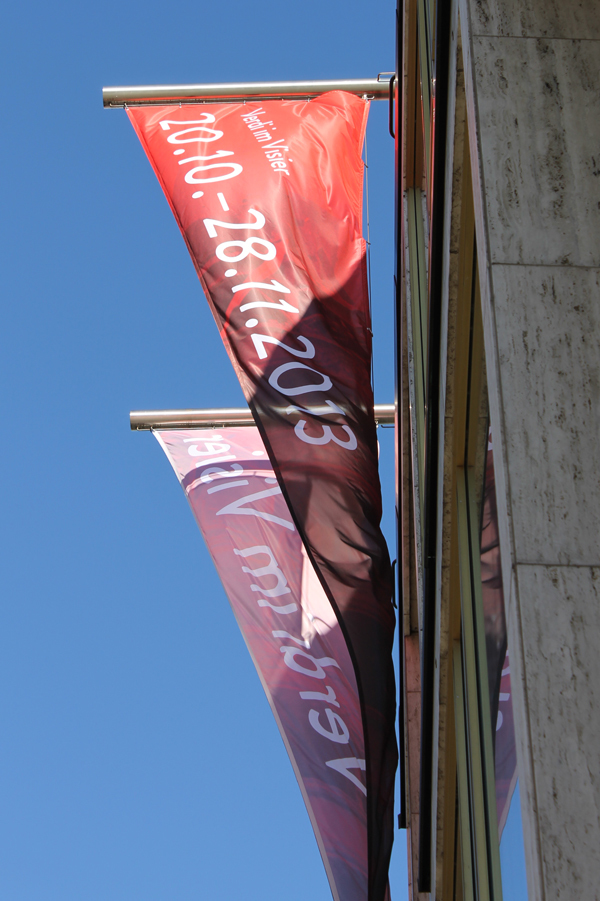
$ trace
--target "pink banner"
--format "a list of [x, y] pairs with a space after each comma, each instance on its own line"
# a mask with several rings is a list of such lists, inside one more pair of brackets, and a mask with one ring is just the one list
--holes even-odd
[[274, 714], [302, 792], [336, 901], [365, 901], [368, 897], [368, 850], [364, 734], [354, 668], [338, 620], [308, 558], [279, 487], [257, 428], [251, 427], [213, 430], [165, 431], [156, 433], [183, 487], [216, 566]]

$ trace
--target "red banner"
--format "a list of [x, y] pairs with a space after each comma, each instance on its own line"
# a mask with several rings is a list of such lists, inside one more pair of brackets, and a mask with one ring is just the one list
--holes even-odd
[[368, 896], [367, 823], [364, 743], [360, 705], [353, 665], [339, 623], [302, 545], [256, 427], [218, 430], [165, 431], [157, 435], [183, 487], [213, 559], [258, 672], [294, 768], [306, 804], [336, 901], [364, 901]]
[[363, 165], [360, 156], [368, 111], [367, 102], [340, 91], [312, 101], [276, 101], [140, 108], [127, 110], [177, 219], [303, 543], [340, 622], [355, 669], [365, 731], [368, 797], [369, 901], [381, 901], [385, 895], [393, 831], [393, 790], [396, 761], [394, 681], [391, 654], [394, 624], [389, 556], [380, 528], [381, 502], [370, 374], [371, 342], [364, 245], [361, 235]]

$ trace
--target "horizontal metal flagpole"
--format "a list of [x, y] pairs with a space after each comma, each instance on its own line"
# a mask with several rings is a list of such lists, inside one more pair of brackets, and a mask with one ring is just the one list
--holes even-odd
[[[204, 428], [234, 426], [251, 426], [255, 423], [249, 408], [219, 408], [221, 409], [184, 410], [132, 411], [130, 415], [130, 426], [132, 430], [175, 429]], [[378, 424], [393, 424], [395, 420], [395, 404], [375, 404], [374, 409], [375, 419]], [[332, 409], [323, 406], [323, 413], [330, 413]]]
[[122, 86], [103, 88], [103, 104], [105, 108], [121, 108], [126, 106], [149, 105], [155, 104], [160, 105], [201, 102], [283, 99], [303, 99], [313, 98], [330, 91], [339, 90], [349, 92], [356, 95], [365, 95], [374, 100], [388, 100], [392, 73], [381, 73], [377, 78], [330, 81], [277, 82], [210, 84]]

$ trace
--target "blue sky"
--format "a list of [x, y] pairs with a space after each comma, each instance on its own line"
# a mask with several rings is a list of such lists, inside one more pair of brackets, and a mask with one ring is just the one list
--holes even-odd
[[[394, 67], [394, 4], [386, 2], [218, 3], [23, 2], [5, 5], [0, 32], [4, 109], [2, 146], [2, 416], [2, 592], [0, 630], [0, 880], [2, 901], [329, 901], [329, 889], [299, 791], [260, 686], [187, 504], [166, 459], [150, 435], [129, 433], [128, 412], [133, 408], [238, 406], [243, 401], [180, 234], [124, 112], [102, 110], [101, 85], [370, 77]], [[393, 143], [387, 134], [387, 106], [374, 103], [368, 130], [376, 401], [393, 401]], [[394, 495], [392, 430], [381, 431], [386, 533], [393, 553]], [[398, 832], [392, 875], [393, 900], [406, 898], [406, 838]]]

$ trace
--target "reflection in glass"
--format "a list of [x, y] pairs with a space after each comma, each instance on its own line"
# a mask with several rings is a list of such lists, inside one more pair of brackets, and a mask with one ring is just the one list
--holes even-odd
[[517, 783], [507, 815], [500, 845], [500, 853], [503, 897], [504, 901], [527, 901], [527, 887], [521, 808]]
[[501, 568], [492, 441], [490, 432], [488, 436], [481, 530], [481, 566], [482, 592], [491, 718], [495, 725], [494, 750], [495, 788], [504, 901], [525, 901], [527, 896], [520, 802], [517, 786], [517, 763], [511, 688], [511, 683]]

